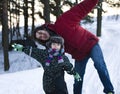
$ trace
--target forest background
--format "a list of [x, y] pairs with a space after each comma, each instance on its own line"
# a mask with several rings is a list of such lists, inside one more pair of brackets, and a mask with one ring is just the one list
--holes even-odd
[[[60, 15], [64, 12], [71, 8], [73, 6], [77, 4], [83, 0], [1, 0], [0, 3], [0, 32], [2, 32], [2, 35], [0, 43], [1, 47], [2, 50], [3, 48], [4, 56], [4, 69], [5, 71], [9, 70], [10, 65], [9, 64], [9, 53], [8, 55], [9, 49], [9, 44], [14, 40], [25, 39], [31, 37], [32, 33], [33, 34], [32, 30], [33, 31], [35, 27], [44, 23], [49, 23], [47, 22], [54, 23], [55, 21], [58, 17]], [[96, 17], [97, 24], [96, 25], [96, 36], [101, 36], [101, 32], [102, 25], [101, 27], [102, 21], [102, 17], [105, 16], [109, 16], [113, 15], [113, 17], [117, 20], [119, 16], [120, 10], [120, 0], [99, 0], [99, 2], [96, 6], [84, 19], [81, 24], [91, 23], [95, 21], [94, 18]], [[21, 28], [23, 28], [24, 26], [24, 32], [21, 33]]]

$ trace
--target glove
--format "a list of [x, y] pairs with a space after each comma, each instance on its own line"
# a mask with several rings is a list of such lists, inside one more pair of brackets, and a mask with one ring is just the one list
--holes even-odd
[[74, 76], [74, 78], [78, 81], [82, 81], [82, 80], [79, 74], [76, 72]]
[[16, 51], [22, 51], [23, 47], [23, 45], [14, 43], [13, 45], [12, 43], [13, 50]]

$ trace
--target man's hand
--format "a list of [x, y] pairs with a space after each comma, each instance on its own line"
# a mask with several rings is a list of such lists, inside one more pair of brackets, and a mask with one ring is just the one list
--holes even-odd
[[13, 50], [16, 51], [22, 51], [23, 47], [23, 45], [14, 43], [13, 45], [12, 43]]

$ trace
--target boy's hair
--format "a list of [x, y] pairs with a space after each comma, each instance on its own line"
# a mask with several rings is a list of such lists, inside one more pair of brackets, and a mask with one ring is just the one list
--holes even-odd
[[46, 44], [47, 48], [51, 48], [51, 44], [54, 43], [56, 43], [61, 44], [61, 48], [65, 47], [64, 46], [64, 39], [62, 37], [58, 36], [52, 36], [52, 38], [51, 36], [49, 40]]

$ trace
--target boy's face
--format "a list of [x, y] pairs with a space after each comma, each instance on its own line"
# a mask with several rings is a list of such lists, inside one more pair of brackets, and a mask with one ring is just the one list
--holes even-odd
[[52, 43], [51, 46], [52, 49], [60, 50], [61, 48], [61, 44], [59, 43]]

